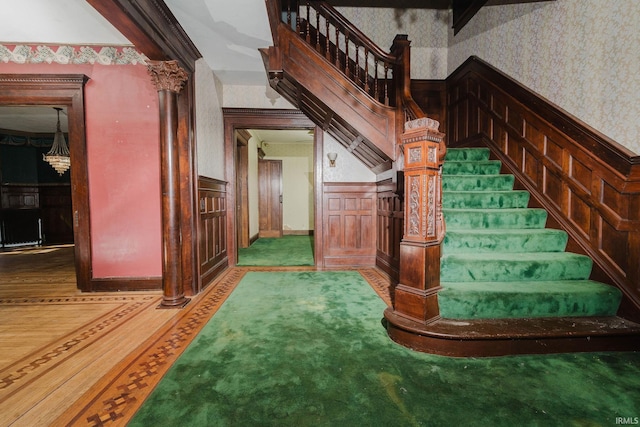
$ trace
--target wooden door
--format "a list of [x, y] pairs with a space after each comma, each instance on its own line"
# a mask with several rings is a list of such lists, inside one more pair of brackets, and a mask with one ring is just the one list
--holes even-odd
[[237, 135], [236, 158], [236, 210], [237, 240], [238, 248], [246, 248], [250, 246], [249, 213], [248, 180], [248, 141], [250, 136], [246, 130], [240, 130]]
[[282, 160], [259, 160], [258, 165], [259, 195], [259, 237], [282, 237]]

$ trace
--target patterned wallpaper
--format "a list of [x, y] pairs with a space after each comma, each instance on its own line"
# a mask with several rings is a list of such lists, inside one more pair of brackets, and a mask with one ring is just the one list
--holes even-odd
[[222, 86], [203, 58], [196, 62], [195, 75], [196, 130], [197, 150], [198, 174], [204, 176], [216, 179], [224, 180], [225, 175], [224, 160], [224, 127], [222, 109]]
[[[324, 135], [323, 177], [323, 182], [375, 182], [377, 176], [370, 170], [359, 160], [331, 136], [325, 132]], [[330, 167], [327, 154], [327, 153], [334, 152], [338, 154], [335, 167]]]
[[411, 43], [411, 74], [413, 79], [443, 79], [447, 77], [447, 49], [449, 18], [449, 12], [441, 10], [418, 9], [364, 8], [341, 7], [337, 10], [342, 14], [382, 49], [388, 52], [397, 34], [407, 34]]
[[45, 63], [70, 64], [89, 64], [112, 65], [146, 64], [147, 58], [135, 49], [130, 47], [97, 46], [43, 45], [28, 45], [0, 44], [0, 63], [37, 64]]
[[637, 154], [640, 154], [640, 71], [640, 0], [559, 0], [557, 1], [484, 7], [455, 37], [449, 31], [448, 73], [452, 72], [471, 55], [476, 55], [552, 102]]

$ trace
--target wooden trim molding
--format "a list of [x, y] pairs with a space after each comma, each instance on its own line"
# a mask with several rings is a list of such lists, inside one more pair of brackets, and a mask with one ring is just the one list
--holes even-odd
[[[322, 130], [299, 110], [283, 109], [223, 108], [223, 112], [225, 147], [225, 176], [228, 182], [233, 184], [227, 187], [227, 234], [227, 247], [229, 262], [229, 266], [235, 266], [237, 261], [237, 245], [236, 238], [237, 234], [236, 215], [237, 192], [235, 186], [237, 178], [236, 163], [236, 131], [243, 129], [314, 129], [315, 171], [315, 193], [317, 202], [323, 176], [318, 173], [318, 168], [322, 169]], [[316, 203], [314, 215], [316, 219], [315, 228], [316, 235], [314, 240], [316, 259], [321, 252], [322, 238], [318, 226], [318, 217], [322, 218], [320, 203]]]
[[78, 286], [82, 291], [94, 291], [96, 284], [92, 283], [91, 270], [92, 260], [89, 209], [89, 196], [86, 184], [88, 177], [85, 131], [84, 102], [84, 86], [88, 80], [88, 76], [72, 74], [59, 75], [41, 74], [0, 74], [0, 105], [67, 105], [69, 146], [72, 166], [70, 170], [71, 178], [73, 219], [76, 273]]
[[551, 103], [478, 58], [471, 57], [447, 79], [448, 93], [448, 133], [451, 146], [486, 144], [491, 148], [494, 157], [502, 160], [506, 171], [516, 176], [518, 186], [532, 193], [532, 203], [544, 207], [550, 214], [548, 226], [565, 229], [570, 235], [568, 250], [589, 255], [594, 260], [593, 279], [614, 285], [621, 289], [625, 297], [619, 314], [633, 320], [640, 319], [640, 187], [640, 157]]
[[171, 59], [176, 59], [180, 61], [180, 66], [190, 73], [195, 72], [195, 61], [202, 56], [164, 2], [157, 0], [139, 0], [135, 1], [121, 0], [86, 0], [90, 4], [144, 54], [150, 59], [163, 61]]

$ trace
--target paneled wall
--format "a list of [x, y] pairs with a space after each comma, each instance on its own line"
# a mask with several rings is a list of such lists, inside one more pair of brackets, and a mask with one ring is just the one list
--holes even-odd
[[541, 98], [479, 59], [472, 57], [466, 62], [448, 79], [449, 137], [450, 145], [486, 143], [492, 150], [493, 156], [504, 161], [507, 171], [515, 174], [519, 186], [530, 191], [534, 197], [533, 203], [544, 207], [551, 213], [547, 226], [566, 229], [570, 235], [569, 251], [586, 253], [595, 260], [592, 278], [614, 284], [622, 289], [626, 297], [622, 310], [623, 314], [635, 311], [640, 307], [640, 190], [640, 157]]
[[72, 206], [70, 184], [5, 184], [0, 187], [0, 245], [37, 244], [52, 244], [73, 243]]
[[400, 242], [403, 236], [404, 216], [403, 198], [396, 192], [397, 183], [389, 182], [382, 182], [377, 184], [377, 232], [376, 265], [390, 275], [392, 279], [397, 280], [399, 276], [400, 250]]
[[376, 242], [376, 183], [325, 183], [323, 189], [323, 266], [375, 266]]
[[199, 224], [198, 236], [200, 281], [198, 285], [199, 289], [195, 289], [194, 293], [200, 292], [205, 287], [228, 265], [226, 210], [226, 182], [204, 177], [199, 177], [198, 184], [199, 212]]

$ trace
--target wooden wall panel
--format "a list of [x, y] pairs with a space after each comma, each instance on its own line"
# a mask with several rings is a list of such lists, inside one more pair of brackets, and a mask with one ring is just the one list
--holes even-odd
[[447, 79], [448, 105], [448, 133], [450, 146], [486, 145], [491, 148], [493, 157], [503, 161], [505, 170], [516, 175], [516, 185], [532, 192], [532, 205], [545, 207], [550, 213], [548, 226], [564, 228], [570, 235], [568, 249], [589, 255], [594, 261], [593, 278], [618, 286], [625, 295], [621, 311], [622, 316], [640, 320], [640, 219], [640, 157], [566, 113], [476, 57], [471, 57]]
[[226, 186], [225, 182], [209, 178], [199, 177], [198, 184], [199, 210], [198, 253], [200, 272], [200, 278], [197, 293], [203, 289], [223, 270], [228, 266], [227, 235], [226, 212], [227, 214]]
[[376, 188], [374, 183], [325, 183], [323, 190], [323, 215], [324, 229], [323, 266], [375, 266], [376, 242]]
[[402, 197], [397, 192], [397, 187], [396, 183], [388, 182], [379, 182], [377, 186], [377, 230], [376, 265], [387, 273], [393, 280], [397, 282], [399, 275], [400, 253], [400, 243], [403, 236], [404, 224], [404, 205]]

